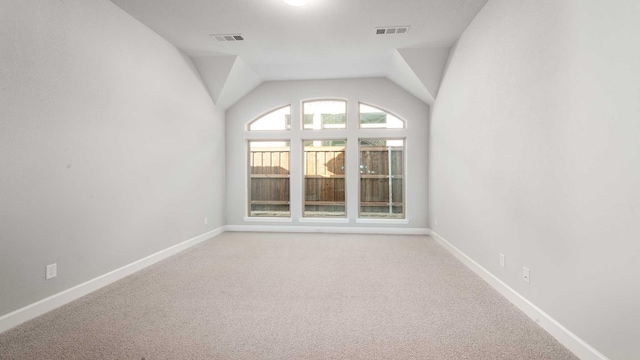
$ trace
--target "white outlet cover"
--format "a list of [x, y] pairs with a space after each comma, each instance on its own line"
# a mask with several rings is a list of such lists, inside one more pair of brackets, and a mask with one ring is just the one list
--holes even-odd
[[526, 283], [530, 283], [530, 269], [526, 267], [523, 267], [523, 279]]
[[499, 255], [499, 262], [500, 266], [504, 268], [505, 266], [505, 255], [501, 253]]
[[46, 275], [45, 279], [48, 280], [57, 276], [57, 264], [55, 263], [46, 266]]

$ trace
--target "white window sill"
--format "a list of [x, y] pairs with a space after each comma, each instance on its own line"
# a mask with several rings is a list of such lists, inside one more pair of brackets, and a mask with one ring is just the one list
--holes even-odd
[[279, 217], [244, 217], [243, 221], [250, 222], [292, 222], [292, 218], [288, 217], [289, 218]]
[[405, 219], [385, 219], [363, 218], [357, 218], [359, 219], [355, 219], [356, 223], [369, 224], [409, 224], [409, 220]]
[[312, 218], [303, 217], [299, 218], [299, 223], [349, 223], [351, 219], [345, 218]]

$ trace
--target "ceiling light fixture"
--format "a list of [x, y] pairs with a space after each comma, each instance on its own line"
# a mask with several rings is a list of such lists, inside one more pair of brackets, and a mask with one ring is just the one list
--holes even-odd
[[308, 0], [283, 0], [286, 4], [297, 7], [300, 7], [305, 5], [310, 1]]

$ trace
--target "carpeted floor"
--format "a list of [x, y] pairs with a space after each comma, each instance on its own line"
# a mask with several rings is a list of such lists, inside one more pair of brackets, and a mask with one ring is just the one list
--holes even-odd
[[423, 236], [245, 233], [226, 233], [0, 335], [0, 359], [360, 359], [576, 359], [571, 353], [429, 237]]

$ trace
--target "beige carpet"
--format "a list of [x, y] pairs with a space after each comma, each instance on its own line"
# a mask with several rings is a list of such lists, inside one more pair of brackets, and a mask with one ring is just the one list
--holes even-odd
[[418, 236], [239, 233], [226, 233], [0, 335], [0, 359], [366, 359], [576, 359], [572, 354], [430, 238]]

